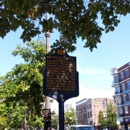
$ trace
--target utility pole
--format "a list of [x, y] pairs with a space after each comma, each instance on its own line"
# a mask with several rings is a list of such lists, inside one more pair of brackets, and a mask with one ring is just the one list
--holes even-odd
[[[47, 95], [45, 98], [46, 99], [45, 102], [45, 108], [44, 121], [44, 130], [51, 130], [51, 108], [50, 99]], [[45, 34], [46, 38], [46, 55], [50, 50], [50, 34], [48, 30]], [[47, 12], [46, 14], [46, 20], [50, 19], [49, 18], [49, 14]]]
[[[46, 55], [50, 50], [50, 34], [48, 30], [45, 34], [46, 38]], [[50, 19], [49, 18], [49, 13], [46, 13], [46, 20]]]

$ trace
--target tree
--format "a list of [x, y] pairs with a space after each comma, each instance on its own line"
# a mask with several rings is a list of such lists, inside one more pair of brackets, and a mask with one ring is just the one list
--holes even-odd
[[75, 108], [71, 108], [65, 112], [65, 125], [69, 125], [76, 124], [76, 113], [74, 109]]
[[26, 46], [22, 47], [23, 46], [18, 45], [16, 50], [14, 50], [12, 54], [15, 56], [19, 55], [24, 59], [24, 63], [18, 64], [9, 72], [5, 75], [7, 76], [0, 77], [1, 84], [0, 91], [0, 99], [4, 101], [0, 101], [0, 112], [1, 118], [5, 119], [7, 120], [2, 120], [2, 123], [9, 129], [13, 128], [15, 129], [22, 128], [26, 129], [35, 128], [41, 128], [43, 125], [43, 120], [44, 106], [43, 106], [45, 99], [42, 89], [42, 72], [45, 65], [45, 45], [43, 42], [31, 41], [33, 42], [28, 42], [27, 41]]
[[116, 124], [117, 118], [117, 114], [116, 109], [111, 102], [110, 103], [107, 107], [107, 124], [110, 128], [114, 128], [117, 127], [117, 122]]
[[116, 124], [117, 119], [117, 115], [115, 106], [111, 103], [113, 102], [110, 102], [107, 106], [107, 117], [105, 117], [104, 118], [103, 113], [104, 112], [100, 111], [99, 114], [98, 118], [99, 116], [99, 121], [101, 128], [106, 128], [107, 127], [111, 129], [112, 128], [113, 129], [117, 127], [117, 122]]
[[52, 128], [56, 129], [57, 130], [58, 128], [58, 117], [55, 113], [52, 117], [52, 121], [51, 119], [52, 123]]
[[102, 129], [107, 127], [107, 122], [103, 115], [103, 113], [104, 112], [100, 111], [99, 112], [98, 119], [99, 117], [98, 123], [99, 121], [100, 126]]
[[[101, 39], [102, 33], [104, 30], [107, 34], [109, 31], [113, 31], [120, 21], [120, 15], [124, 15], [124, 16], [130, 13], [130, 1], [128, 0], [68, 0], [70, 1], [62, 0], [32, 0], [26, 1], [16, 0], [18, 1], [10, 0], [1, 0], [0, 3], [0, 36], [3, 37], [9, 32], [12, 31], [16, 31], [20, 26], [23, 30], [21, 37], [24, 42], [29, 41], [34, 37], [39, 34], [43, 32], [50, 31], [50, 33], [53, 29], [57, 29], [61, 35], [60, 39], [55, 41], [51, 48], [54, 48], [61, 45], [61, 46], [67, 48], [69, 52], [70, 51], [74, 51], [76, 49], [75, 44], [77, 40], [77, 38], [81, 37], [85, 42], [84, 47], [89, 47], [91, 51], [93, 48], [97, 48], [97, 43], [101, 43]], [[47, 20], [46, 21], [45, 15], [46, 11], [47, 12], [52, 16]], [[100, 25], [97, 21], [97, 20], [101, 20], [102, 21], [102, 25]], [[42, 26], [42, 32], [40, 29], [39, 31], [39, 26]]]

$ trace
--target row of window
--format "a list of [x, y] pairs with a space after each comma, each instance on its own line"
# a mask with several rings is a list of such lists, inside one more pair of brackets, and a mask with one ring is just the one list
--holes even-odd
[[91, 108], [91, 104], [87, 105], [87, 104], [88, 103], [84, 103], [84, 104], [77, 106], [77, 111], [79, 111], [83, 109], [86, 109], [86, 105], [87, 107], [87, 109], [92, 109]]
[[78, 120], [83, 120], [83, 114], [84, 113], [78, 115]]
[[91, 104], [89, 104], [88, 106], [87, 104], [87, 109], [91, 109]]
[[78, 106], [77, 105], [77, 109], [76, 107], [77, 111], [79, 111], [86, 108], [86, 103], [82, 104]]
[[[127, 100], [126, 99], [126, 95], [123, 95], [123, 99], [125, 103]], [[128, 93], [129, 100], [130, 102], [130, 93]]]
[[87, 117], [90, 118], [92, 117], [92, 111], [91, 111], [87, 113]]
[[[128, 114], [129, 113], [128, 106], [125, 106], [124, 109], [125, 114]], [[119, 108], [118, 111], [119, 115], [123, 114], [123, 112], [122, 108]]]
[[[116, 103], [117, 105], [120, 105], [126, 103], [126, 102], [130, 102], [130, 93], [126, 94], [123, 95], [123, 102], [121, 102], [121, 97], [120, 96], [115, 97]], [[128, 96], [126, 97], [126, 96]], [[129, 97], [127, 98], [127, 97]]]
[[[78, 119], [82, 120], [83, 119], [83, 115], [85, 114], [82, 113], [80, 114], [78, 114]], [[91, 118], [92, 116], [92, 111], [88, 112], [87, 113], [87, 118]]]
[[[125, 74], [124, 74], [124, 72], [122, 72], [120, 74], [121, 79], [124, 79], [125, 76], [128, 77], [130, 73], [129, 73], [129, 69], [125, 70]], [[124, 75], [126, 75], [124, 76]]]
[[[128, 68], [126, 71], [125, 69], [125, 73], [123, 72], [120, 73], [120, 79], [124, 79], [126, 76], [126, 78], [130, 76], [130, 73]], [[117, 74], [115, 77], [114, 75], [114, 83], [118, 83], [119, 82], [119, 78]]]
[[[125, 83], [122, 83], [121, 86], [122, 90], [130, 89], [130, 82], [129, 80], [126, 84], [125, 86]], [[120, 87], [118, 86], [115, 87], [115, 92], [120, 92]], [[127, 88], [126, 89], [126, 87], [127, 87]]]

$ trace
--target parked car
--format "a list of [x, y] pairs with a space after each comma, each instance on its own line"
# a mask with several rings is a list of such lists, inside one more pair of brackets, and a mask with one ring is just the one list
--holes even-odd
[[94, 127], [95, 126], [87, 125], [71, 125], [69, 129], [72, 130], [95, 130]]

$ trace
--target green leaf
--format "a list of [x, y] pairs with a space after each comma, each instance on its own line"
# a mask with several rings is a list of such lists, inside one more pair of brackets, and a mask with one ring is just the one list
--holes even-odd
[[[101, 21], [104, 26], [104, 28], [99, 32], [101, 33], [96, 33], [99, 40], [94, 39], [92, 39], [96, 41], [90, 42], [86, 46], [84, 42], [84, 45], [87, 47], [91, 50], [97, 46], [98, 41], [101, 40], [102, 33], [105, 29], [106, 34], [110, 31], [114, 31], [115, 26], [117, 26], [119, 22], [117, 22], [118, 20], [118, 16], [123, 15], [127, 15], [130, 11], [130, 1], [126, 0], [128, 1], [123, 2], [120, 0], [96, 0], [98, 1], [93, 0], [89, 0], [85, 2], [81, 0], [74, 0], [70, 2], [64, 0], [56, 1], [44, 1], [44, 2], [40, 0], [34, 1], [35, 0], [24, 1], [16, 0], [18, 1], [6, 0], [2, 0], [0, 3], [0, 15], [1, 13], [0, 20], [0, 37], [4, 38], [10, 31], [16, 31], [20, 26], [22, 29], [21, 35], [20, 37], [24, 42], [29, 41], [33, 38], [39, 35], [40, 33], [50, 31], [50, 33], [54, 30], [58, 30], [60, 34], [63, 39], [65, 39], [65, 44], [69, 43], [70, 44], [68, 49], [70, 53], [71, 52], [75, 50], [73, 46], [73, 44], [77, 43], [77, 39], [81, 37], [83, 40], [88, 41], [91, 37], [95, 38], [95, 33], [92, 32], [94, 32], [100, 28], [100, 23], [97, 23], [97, 18]], [[58, 48], [59, 44], [55, 44], [56, 42], [54, 41], [54, 45], [52, 45], [52, 50], [57, 46]], [[50, 13], [50, 18], [46, 19], [46, 12]], [[42, 32], [40, 29], [39, 31], [39, 26], [42, 27]], [[96, 42], [96, 45], [91, 45]], [[64, 43], [62, 47], [66, 46]], [[89, 27], [89, 30], [85, 29]], [[60, 37], [58, 41], [61, 41]]]
[[42, 113], [44, 112], [42, 104], [44, 103], [45, 99], [42, 92], [42, 81], [43, 83], [42, 76], [42, 72], [43, 68], [45, 65], [45, 53], [46, 55], [45, 43], [41, 42], [33, 41], [29, 42], [23, 47], [19, 45], [17, 46], [16, 50], [12, 51], [14, 56], [18, 56], [18, 55], [22, 57], [24, 61], [24, 63], [19, 64], [15, 65], [13, 69], [4, 76], [0, 78], [1, 83], [0, 92], [1, 93], [0, 98], [3, 102], [0, 102], [0, 117], [4, 118], [6, 119], [1, 122], [7, 127], [8, 125], [8, 129], [12, 129], [12, 128], [16, 129], [23, 128], [26, 120], [26, 128], [27, 126], [30, 130], [31, 127], [37, 128], [39, 129], [42, 125], [43, 127], [43, 117]]

